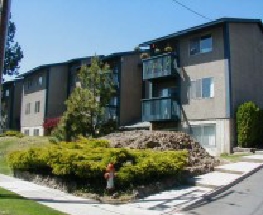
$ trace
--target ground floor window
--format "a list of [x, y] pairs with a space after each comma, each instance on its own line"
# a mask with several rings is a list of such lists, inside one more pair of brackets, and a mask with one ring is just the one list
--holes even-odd
[[34, 136], [39, 136], [39, 129], [34, 129]]
[[25, 129], [24, 132], [25, 135], [29, 136], [29, 129]]
[[193, 138], [197, 141], [204, 147], [215, 147], [216, 145], [216, 140], [215, 125], [200, 125], [196, 126], [192, 126], [192, 134]]

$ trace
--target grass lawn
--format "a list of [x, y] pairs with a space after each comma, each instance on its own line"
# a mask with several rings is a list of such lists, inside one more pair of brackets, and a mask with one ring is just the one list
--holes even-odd
[[[64, 213], [56, 211], [50, 208], [40, 204], [32, 200], [29, 200], [25, 198], [4, 189], [0, 188], [0, 215], [65, 215]], [[13, 137], [0, 137], [0, 173], [3, 174], [7, 174], [7, 175], [11, 174], [11, 170], [8, 165], [6, 161], [6, 155], [10, 152], [16, 150], [20, 150], [25, 149], [29, 147], [36, 147], [45, 146], [48, 142], [48, 137], [25, 137], [21, 138]]]
[[29, 200], [25, 198], [11, 192], [4, 189], [0, 188], [0, 215], [65, 215], [65, 213], [59, 212], [52, 209], [43, 205], [39, 204], [32, 200]]
[[48, 144], [48, 138], [46, 137], [25, 137], [21, 138], [13, 137], [0, 137], [0, 173], [9, 175], [11, 174], [11, 170], [8, 165], [6, 161], [6, 155], [12, 151], [16, 150], [20, 150], [25, 149], [31, 147], [37, 147], [46, 146], [44, 145]]
[[238, 162], [242, 160], [240, 159], [244, 156], [252, 155], [254, 153], [241, 153], [237, 154], [222, 154], [220, 157], [220, 159], [227, 160], [231, 162]]

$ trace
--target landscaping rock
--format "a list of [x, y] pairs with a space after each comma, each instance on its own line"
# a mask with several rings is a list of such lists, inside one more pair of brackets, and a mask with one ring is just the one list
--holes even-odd
[[109, 140], [112, 147], [119, 148], [145, 149], [149, 148], [162, 151], [167, 150], [180, 150], [187, 149], [189, 153], [188, 162], [188, 170], [193, 174], [199, 174], [206, 173], [214, 169], [215, 166], [219, 165], [219, 160], [215, 159], [214, 157], [209, 155], [201, 145], [193, 139], [187, 134], [182, 132], [166, 131], [157, 131], [139, 130], [134, 131], [126, 131], [118, 133], [112, 133], [101, 139]]

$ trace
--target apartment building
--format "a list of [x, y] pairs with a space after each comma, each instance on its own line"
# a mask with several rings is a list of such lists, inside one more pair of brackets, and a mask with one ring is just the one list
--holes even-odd
[[263, 99], [261, 90], [263, 87], [263, 26], [261, 20], [223, 18], [191, 28], [149, 41], [143, 43], [139, 46], [150, 46], [150, 55], [147, 59], [143, 59], [143, 74], [144, 88], [142, 104], [142, 120], [151, 122], [151, 129], [183, 130], [191, 134], [213, 155], [218, 155], [223, 152], [229, 152], [235, 141], [236, 136], [234, 119], [236, 110], [239, 105], [247, 101], [253, 101], [263, 108]]
[[[21, 105], [21, 132], [31, 136], [41, 136], [45, 135], [45, 131], [42, 124], [47, 120], [56, 119], [61, 116], [66, 109], [65, 102], [79, 81], [78, 76], [81, 66], [85, 65], [89, 66], [91, 63], [91, 57], [84, 57], [82, 58], [73, 59], [64, 63], [50, 64], [41, 66], [34, 69], [23, 75]], [[141, 106], [140, 101], [142, 97], [142, 79], [140, 53], [138, 52], [122, 52], [120, 53], [116, 53], [106, 56], [98, 56], [103, 63], [108, 63], [113, 72], [112, 76], [116, 91], [106, 108], [105, 119], [106, 121], [112, 119], [116, 121], [117, 126], [129, 124], [141, 120]]]
[[22, 83], [22, 79], [16, 79], [12, 81], [7, 81], [3, 84], [1, 96], [1, 128], [3, 131], [8, 130], [20, 130], [20, 121], [21, 103]]
[[66, 108], [64, 102], [67, 98], [68, 94], [68, 63], [57, 63], [55, 64], [50, 64], [41, 66], [34, 69], [23, 75], [24, 77], [23, 82], [21, 104], [21, 132], [31, 136], [44, 136], [44, 131], [43, 124], [45, 120], [49, 119], [56, 118], [62, 115]]

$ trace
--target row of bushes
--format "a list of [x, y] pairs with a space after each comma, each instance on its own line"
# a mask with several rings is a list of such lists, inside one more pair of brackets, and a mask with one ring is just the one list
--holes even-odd
[[238, 145], [241, 147], [263, 147], [263, 110], [260, 109], [256, 104], [251, 101], [240, 105], [236, 113], [236, 122], [238, 141]]
[[96, 183], [96, 186], [105, 187], [105, 179], [103, 178], [107, 164], [110, 162], [114, 162], [117, 173], [116, 183], [119, 188], [129, 187], [131, 185], [145, 184], [165, 177], [179, 175], [181, 171], [187, 164], [187, 151], [164, 151], [142, 150], [113, 148], [109, 148], [108, 142], [101, 140], [85, 140], [83, 139], [74, 143], [62, 142], [55, 144], [51, 144], [45, 148], [34, 148], [24, 151], [19, 151], [13, 152], [9, 155], [8, 160], [11, 167], [18, 170], [26, 170], [33, 173], [40, 173], [53, 174], [60, 177], [69, 178], [76, 181], [80, 180], [92, 183]]
[[6, 137], [4, 136], [13, 137], [17, 137], [21, 138], [25, 136], [24, 134], [19, 132], [20, 131], [9, 130], [7, 131], [3, 132], [5, 133], [0, 134], [0, 137]]

